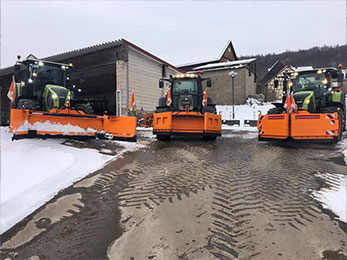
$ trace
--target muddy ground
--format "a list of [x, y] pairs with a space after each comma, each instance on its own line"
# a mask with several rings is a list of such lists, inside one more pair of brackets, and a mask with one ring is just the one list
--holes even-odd
[[[346, 240], [346, 225], [338, 221], [332, 212], [323, 208], [312, 196], [312, 192], [328, 186], [336, 185], [333, 180], [335, 175], [347, 173], [347, 169], [336, 145], [300, 144], [276, 144], [258, 141], [253, 133], [228, 131], [215, 142], [204, 142], [198, 139], [177, 139], [168, 143], [158, 142], [147, 138], [148, 146], [135, 152], [131, 152], [59, 193], [56, 197], [2, 235], [1, 259], [28, 259], [32, 260], [47, 259], [163, 259], [292, 259], [308, 260], [317, 259], [347, 259]], [[92, 142], [78, 145], [90, 147], [100, 143]], [[325, 173], [329, 173], [330, 181], [321, 178]], [[112, 145], [106, 148], [112, 152]]]

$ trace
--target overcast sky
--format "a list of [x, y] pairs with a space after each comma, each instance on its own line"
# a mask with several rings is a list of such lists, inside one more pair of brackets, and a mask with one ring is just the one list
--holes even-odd
[[321, 1], [210, 1], [169, 2], [111, 1], [1, 1], [1, 68], [13, 65], [16, 59], [16, 55], [20, 54], [25, 58], [30, 52], [39, 57], [43, 57], [117, 39], [124, 38], [145, 49], [159, 56], [177, 49], [185, 48], [221, 40], [232, 40], [237, 56], [257, 54], [278, 53], [288, 50], [295, 50], [325, 45], [346, 44], [346, 0], [332, 1]]

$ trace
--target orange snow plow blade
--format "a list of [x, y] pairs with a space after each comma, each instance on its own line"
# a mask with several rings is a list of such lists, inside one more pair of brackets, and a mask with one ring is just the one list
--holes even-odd
[[82, 112], [69, 109], [59, 110], [52, 110], [48, 112], [11, 109], [10, 130], [13, 134], [13, 139], [29, 137], [86, 137], [95, 138], [95, 137], [120, 140], [132, 141], [136, 141], [136, 117], [128, 117], [101, 115], [87, 115]]
[[334, 141], [339, 135], [341, 131], [339, 127], [340, 123], [337, 113], [330, 113], [312, 114], [306, 111], [299, 111], [291, 114], [284, 113], [271, 115], [259, 115], [257, 124], [259, 140], [283, 140], [287, 139], [298, 140], [321, 140]]
[[203, 115], [197, 112], [166, 112], [164, 113], [153, 113], [153, 134], [159, 134], [163, 133], [168, 134], [173, 134], [177, 135], [182, 134], [211, 135], [221, 136], [221, 115], [218, 115], [210, 113], [206, 113]]
[[284, 114], [272, 115], [259, 115], [257, 124], [259, 137], [263, 139], [281, 139], [279, 140], [287, 139], [289, 135], [289, 129], [288, 114]]
[[306, 111], [301, 111], [298, 113], [291, 114], [291, 137], [296, 140], [311, 139], [330, 139], [332, 140], [340, 134], [339, 131], [340, 131], [339, 127], [340, 123], [337, 113], [317, 114], [311, 114]]

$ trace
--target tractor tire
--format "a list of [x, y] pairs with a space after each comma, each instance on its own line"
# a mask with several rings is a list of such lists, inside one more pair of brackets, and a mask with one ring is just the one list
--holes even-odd
[[170, 141], [171, 137], [170, 135], [157, 134], [156, 136], [157, 140], [162, 141]]
[[205, 141], [215, 141], [217, 137], [216, 135], [212, 136], [204, 136], [201, 138]]
[[284, 113], [285, 109], [281, 107], [274, 107], [276, 108], [272, 108], [268, 110], [267, 114], [282, 114], [283, 111]]
[[22, 99], [18, 100], [16, 108], [22, 110], [40, 111], [40, 106], [38, 101], [33, 99]]
[[160, 113], [169, 112], [170, 111], [169, 107], [157, 107], [155, 111], [155, 113]]
[[216, 114], [217, 114], [217, 111], [215, 105], [207, 105], [207, 106], [202, 108], [202, 112], [203, 114], [207, 112], [209, 113]]
[[90, 102], [86, 103], [80, 103], [75, 105], [75, 109], [78, 110], [82, 111], [86, 114], [94, 114], [94, 109], [92, 107]]

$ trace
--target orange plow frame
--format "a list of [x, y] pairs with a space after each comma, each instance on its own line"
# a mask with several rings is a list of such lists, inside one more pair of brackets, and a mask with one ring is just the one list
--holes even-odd
[[51, 110], [50, 112], [23, 110], [11, 109], [10, 130], [13, 134], [13, 139], [29, 137], [87, 137], [94, 138], [96, 137], [129, 141], [136, 141], [136, 117], [109, 116], [105, 115], [100, 116], [96, 115], [87, 115], [82, 112], [69, 109], [59, 110]]
[[340, 127], [340, 121], [337, 112], [331, 113], [312, 114], [306, 111], [299, 111], [289, 114], [288, 113], [265, 115], [259, 115], [257, 124], [259, 140], [291, 140], [289, 139], [298, 140], [318, 140], [335, 141], [342, 130]]
[[206, 113], [202, 115], [198, 112], [166, 112], [162, 113], [153, 113], [153, 134], [188, 135], [193, 135], [208, 136], [210, 135], [221, 136], [221, 115], [218, 115], [210, 113]]

